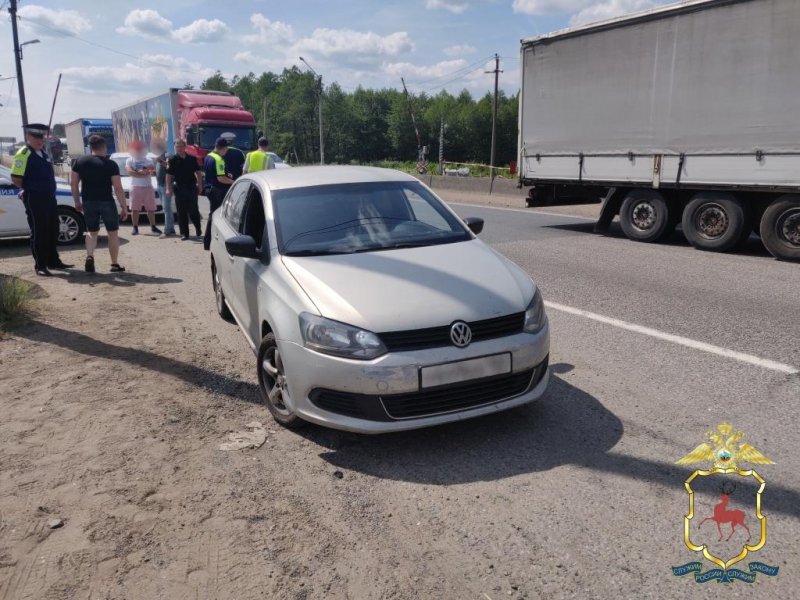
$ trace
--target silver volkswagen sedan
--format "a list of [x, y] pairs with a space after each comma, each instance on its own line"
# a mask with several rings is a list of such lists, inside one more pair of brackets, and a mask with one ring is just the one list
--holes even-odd
[[223, 318], [236, 321], [255, 354], [260, 392], [274, 419], [288, 428], [310, 422], [355, 432], [376, 433], [424, 427], [484, 415], [538, 400], [548, 384], [549, 327], [540, 292], [524, 271], [476, 238], [483, 226], [481, 218], [460, 218], [426, 186], [413, 177], [397, 171], [364, 167], [331, 166], [262, 171], [238, 178], [212, 219], [211, 268], [217, 308]]

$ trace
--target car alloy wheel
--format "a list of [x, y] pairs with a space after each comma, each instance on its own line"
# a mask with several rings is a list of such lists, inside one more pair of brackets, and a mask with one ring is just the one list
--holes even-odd
[[291, 403], [283, 358], [277, 345], [274, 334], [270, 332], [264, 336], [260, 345], [257, 358], [259, 390], [262, 399], [275, 420], [285, 427], [294, 428], [302, 426], [306, 423], [295, 415], [289, 407]]

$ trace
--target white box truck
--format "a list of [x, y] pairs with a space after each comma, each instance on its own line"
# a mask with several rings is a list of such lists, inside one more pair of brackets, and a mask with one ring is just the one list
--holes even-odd
[[520, 184], [530, 187], [528, 205], [564, 194], [605, 197], [596, 230], [605, 232], [616, 214], [627, 237], [651, 243], [665, 238], [679, 223], [690, 244], [704, 250], [727, 251], [757, 233], [768, 251], [779, 259], [800, 261], [800, 0], [689, 0], [632, 15], [521, 41], [522, 75], [519, 120]]

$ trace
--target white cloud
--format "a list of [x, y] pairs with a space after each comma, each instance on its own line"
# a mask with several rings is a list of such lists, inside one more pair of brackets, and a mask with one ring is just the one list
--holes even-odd
[[671, 0], [514, 0], [513, 5], [514, 12], [530, 15], [559, 14], [571, 14], [570, 24], [575, 25], [610, 18], [624, 14], [653, 7]]
[[198, 19], [186, 26], [176, 29], [172, 33], [172, 37], [177, 41], [183, 43], [209, 43], [221, 40], [230, 31], [227, 25], [220, 20], [216, 19], [212, 20], [202, 19]]
[[115, 29], [119, 33], [140, 36], [153, 39], [169, 39], [181, 43], [207, 43], [219, 41], [229, 33], [230, 29], [225, 23], [218, 19], [209, 20], [205, 19], [198, 19], [183, 27], [173, 29], [173, 23], [155, 10], [149, 9], [133, 9], [126, 17], [122, 26]]
[[214, 74], [215, 70], [193, 61], [168, 54], [149, 54], [143, 56], [139, 63], [129, 62], [123, 65], [110, 66], [68, 67], [59, 70], [63, 73], [65, 86], [84, 90], [121, 91], [138, 91], [146, 88], [178, 86], [189, 80], [197, 80], [207, 78]]
[[294, 61], [269, 54], [266, 56], [260, 56], [250, 50], [237, 52], [232, 59], [236, 62], [272, 71], [279, 71], [286, 67], [291, 65]]
[[442, 51], [446, 56], [453, 57], [458, 57], [473, 54], [476, 52], [476, 48], [470, 45], [466, 44], [462, 44], [458, 45], [454, 45], [446, 48]]
[[172, 28], [172, 22], [160, 15], [157, 11], [150, 9], [135, 9], [126, 16], [123, 26], [116, 29], [116, 32], [133, 35], [140, 35], [146, 37], [161, 37], [170, 35]]
[[651, 8], [657, 3], [652, 0], [607, 0], [600, 2], [594, 2], [582, 10], [572, 16], [570, 20], [570, 25], [577, 25], [604, 20], [625, 14]]
[[55, 10], [36, 5], [27, 5], [20, 8], [18, 12], [20, 19], [21, 26], [27, 29], [35, 30], [43, 35], [79, 35], [92, 29], [91, 22], [74, 10]]
[[395, 57], [403, 53], [413, 51], [414, 45], [409, 36], [406, 32], [397, 32], [384, 36], [371, 32], [362, 32], [346, 29], [336, 29], [318, 28], [308, 37], [299, 40], [295, 47], [298, 52], [306, 52], [316, 54], [326, 58], [334, 57], [351, 62], [357, 62], [370, 61], [384, 57]]
[[270, 44], [270, 45], [291, 43], [294, 39], [294, 32], [292, 26], [279, 21], [271, 21], [262, 14], [256, 13], [251, 16], [250, 21], [253, 27], [257, 30], [257, 34], [248, 35], [244, 37], [244, 42], [249, 44], [256, 43]]
[[438, 78], [452, 73], [466, 66], [467, 61], [462, 59], [445, 61], [432, 65], [416, 65], [408, 62], [390, 63], [383, 65], [382, 69], [385, 74], [395, 77], [411, 77], [419, 79], [428, 78]]
[[439, 9], [443, 9], [456, 14], [461, 14], [470, 6], [469, 2], [462, 0], [426, 0], [426, 8], [430, 10]]

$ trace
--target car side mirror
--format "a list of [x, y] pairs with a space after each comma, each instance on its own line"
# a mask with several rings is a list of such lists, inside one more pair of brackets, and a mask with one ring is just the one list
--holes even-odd
[[225, 243], [226, 249], [229, 255], [234, 257], [251, 258], [260, 258], [254, 238], [248, 235], [238, 235], [231, 238], [227, 239]]
[[476, 235], [480, 234], [484, 227], [484, 219], [477, 217], [465, 217], [463, 220], [469, 229]]

